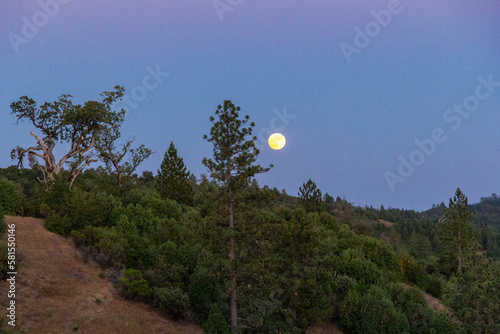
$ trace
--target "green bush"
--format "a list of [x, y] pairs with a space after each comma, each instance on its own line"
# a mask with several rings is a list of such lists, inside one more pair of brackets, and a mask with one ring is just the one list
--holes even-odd
[[203, 334], [230, 334], [231, 332], [227, 323], [227, 322], [219, 308], [214, 305], [210, 310], [208, 318], [203, 325]]
[[425, 273], [423, 269], [417, 262], [414, 257], [408, 254], [402, 253], [404, 254], [398, 254], [398, 268], [402, 278], [405, 282], [413, 284], [420, 286]]
[[169, 288], [171, 287], [166, 287], [162, 288], [153, 288], [153, 305], [159, 309], [168, 313], [172, 315], [177, 319], [185, 317], [190, 305], [188, 295], [181, 289], [177, 287]]
[[150, 208], [155, 216], [173, 218], [178, 221], [182, 216], [182, 210], [180, 205], [176, 201], [168, 199], [162, 199], [159, 194], [155, 192], [156, 193], [148, 193], [143, 197], [139, 203], [142, 206], [146, 208]]
[[364, 282], [367, 286], [370, 285], [380, 283], [384, 281], [384, 276], [382, 271], [378, 267], [378, 266], [369, 260], [363, 258], [363, 253], [358, 249], [348, 249], [342, 253], [341, 257], [336, 269], [340, 274], [344, 274], [356, 279], [359, 283]]
[[348, 329], [355, 329], [358, 319], [358, 311], [361, 301], [361, 296], [359, 292], [355, 290], [349, 290], [346, 295], [343, 299], [340, 305], [339, 310], [339, 315], [341, 323]]
[[147, 281], [143, 277], [141, 272], [134, 269], [130, 268], [124, 271], [125, 276], [119, 279], [117, 283], [117, 287], [120, 292], [126, 297], [130, 299], [137, 300], [146, 300], [150, 297], [151, 293], [151, 289], [149, 287]]
[[72, 226], [71, 219], [65, 216], [63, 217], [56, 213], [51, 216], [45, 220], [44, 225], [46, 229], [54, 233], [56, 233], [64, 236], [68, 236], [72, 229]]
[[3, 209], [0, 205], [0, 236], [1, 236], [5, 233], [7, 229], [7, 225], [6, 224]]
[[45, 202], [50, 209], [51, 210], [63, 215], [66, 213], [71, 213], [70, 206], [70, 201], [72, 193], [69, 188], [69, 185], [63, 175], [57, 175], [49, 190], [45, 195]]
[[408, 333], [410, 328], [407, 318], [404, 313], [397, 309], [382, 289], [373, 285], [366, 293], [362, 294], [355, 290], [350, 290], [341, 302], [339, 310], [339, 315], [342, 325], [353, 332], [360, 333]]
[[196, 320], [203, 323], [209, 316], [209, 311], [214, 308], [212, 306], [217, 304], [224, 305], [225, 296], [220, 292], [223, 289], [221, 281], [216, 278], [214, 274], [208, 274], [205, 270], [200, 270], [199, 266], [190, 278], [189, 289], [189, 297], [192, 309], [195, 313]]
[[0, 178], [0, 207], [2, 207], [5, 214], [14, 215], [23, 215], [23, 198], [20, 192], [19, 192], [15, 183], [11, 181], [4, 178]]
[[85, 246], [85, 242], [86, 238], [84, 234], [78, 231], [72, 230], [71, 233], [71, 237], [73, 240], [75, 247], [79, 249]]
[[391, 246], [385, 242], [370, 237], [362, 236], [363, 244], [363, 250], [367, 259], [378, 265], [380, 268], [387, 269], [391, 271], [397, 271], [397, 257], [393, 250]]
[[76, 189], [71, 193], [70, 202], [68, 208], [65, 208], [67, 215], [72, 218], [73, 223], [72, 227], [76, 230], [82, 230], [85, 226], [108, 227], [112, 226], [112, 212], [121, 205], [119, 200], [112, 196], [102, 192], [92, 192], [86, 193]]
[[438, 277], [434, 276], [430, 276], [427, 281], [426, 284], [426, 292], [437, 298], [440, 298], [442, 294], [443, 286], [443, 280]]
[[357, 333], [392, 333], [396, 334], [409, 332], [410, 328], [407, 317], [401, 312], [397, 310], [381, 289], [372, 287], [361, 299], [357, 313], [357, 321], [355, 327]]
[[[82, 243], [87, 246], [81, 248], [82, 250], [91, 249], [92, 257], [100, 266], [103, 270], [110, 267], [114, 267], [116, 269], [121, 268], [125, 262], [129, 245], [126, 237], [121, 234], [115, 227], [110, 228], [104, 227], [95, 227], [87, 226], [81, 231], [72, 236], [75, 240], [75, 246], [77, 242]], [[74, 237], [81, 239], [85, 240], [77, 241]]]
[[41, 202], [39, 208], [39, 213], [42, 218], [46, 218], [50, 216], [52, 212], [52, 211], [50, 207], [47, 203], [43, 202]]

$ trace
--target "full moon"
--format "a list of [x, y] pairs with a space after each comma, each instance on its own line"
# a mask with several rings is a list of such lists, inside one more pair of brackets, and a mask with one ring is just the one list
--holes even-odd
[[286, 140], [284, 136], [280, 133], [274, 133], [269, 137], [268, 142], [270, 147], [275, 150], [279, 150], [283, 148], [285, 145], [286, 144]]

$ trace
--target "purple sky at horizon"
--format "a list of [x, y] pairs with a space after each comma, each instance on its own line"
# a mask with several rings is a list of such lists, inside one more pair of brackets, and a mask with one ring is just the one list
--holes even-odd
[[[26, 94], [40, 103], [57, 99], [59, 95], [70, 93], [78, 103], [98, 98], [100, 93], [122, 84], [135, 107], [129, 107], [122, 132], [125, 138], [136, 135], [136, 144], [143, 144], [158, 152], [139, 169], [157, 171], [172, 140], [189, 169], [198, 177], [207, 171], [200, 161], [211, 154], [212, 146], [201, 138], [210, 130], [209, 117], [225, 99], [230, 99], [255, 121], [259, 144], [265, 141], [273, 126], [286, 136], [287, 144], [283, 150], [275, 151], [264, 145], [258, 160], [261, 165], [275, 164], [271, 171], [258, 177], [260, 184], [285, 190], [295, 196], [300, 186], [311, 178], [324, 193], [345, 198], [355, 204], [424, 210], [453, 196], [459, 186], [473, 203], [492, 193], [500, 193], [500, 86], [482, 87], [479, 94], [491, 93], [466, 117], [446, 111], [467, 100], [472, 103], [481, 77], [500, 83], [500, 4], [496, 1], [469, 2], [392, 0], [363, 2], [345, 1], [176, 1], [149, 0], [137, 2], [57, 0], [26, 1], [4, 0], [0, 6], [0, 141], [0, 167], [11, 166], [10, 151], [17, 145], [25, 146], [33, 144], [28, 123], [17, 124], [9, 105]], [[342, 43], [355, 47], [356, 28], [368, 31], [370, 42], [347, 57], [341, 49]], [[416, 141], [431, 140], [434, 129], [441, 129], [446, 140], [435, 144], [431, 154], [420, 153]], [[147, 90], [142, 87], [149, 68], [161, 71], [156, 88]], [[400, 158], [415, 162], [411, 176], [399, 173]], [[375, 21], [374, 15], [382, 15], [392, 8], [394, 12], [384, 26]], [[25, 25], [38, 23], [36, 35], [25, 37]], [[214, 2], [230, 10], [217, 13]], [[387, 172], [399, 179], [391, 187]]]

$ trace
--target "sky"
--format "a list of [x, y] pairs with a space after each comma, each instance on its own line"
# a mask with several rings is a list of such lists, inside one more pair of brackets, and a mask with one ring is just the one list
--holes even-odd
[[[122, 129], [123, 140], [135, 136], [135, 145], [144, 144], [157, 153], [141, 165], [139, 172], [146, 170], [157, 171], [172, 140], [189, 169], [197, 177], [207, 172], [201, 159], [212, 156], [212, 145], [202, 139], [211, 130], [209, 118], [224, 100], [231, 100], [256, 123], [254, 131], [260, 152], [257, 162], [264, 166], [275, 165], [270, 171], [258, 176], [259, 184], [286, 190], [288, 194], [297, 195], [299, 187], [311, 178], [324, 193], [344, 198], [356, 205], [424, 210], [449, 199], [459, 186], [473, 203], [500, 190], [500, 5], [497, 0], [475, 2], [391, 0], [387, 1], [316, 0], [262, 1], [258, 0], [172, 1], [49, 0], [33, 1], [1, 0], [0, 8], [0, 168], [14, 165], [9, 152], [15, 147], [33, 145], [29, 123], [17, 123], [9, 104], [26, 95], [41, 103], [57, 100], [61, 94], [71, 94], [75, 103], [99, 99], [99, 94], [118, 85], [125, 86], [126, 101], [116, 107], [128, 110]], [[281, 132], [288, 144], [277, 152], [266, 145], [267, 137], [273, 132]], [[59, 156], [64, 150], [64, 144], [58, 144]]]

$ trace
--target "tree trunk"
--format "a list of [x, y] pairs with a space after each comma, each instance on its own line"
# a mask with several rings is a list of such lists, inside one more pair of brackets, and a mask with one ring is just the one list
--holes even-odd
[[[229, 253], [231, 270], [230, 299], [230, 308], [231, 328], [234, 333], [238, 333], [238, 324], [237, 307], [236, 274], [236, 267], [235, 254], [234, 239], [233, 235], [231, 235], [229, 239]], [[232, 234], [234, 229], [233, 199], [232, 190], [230, 184], [228, 188], [229, 201], [228, 205], [229, 213], [229, 226]]]

